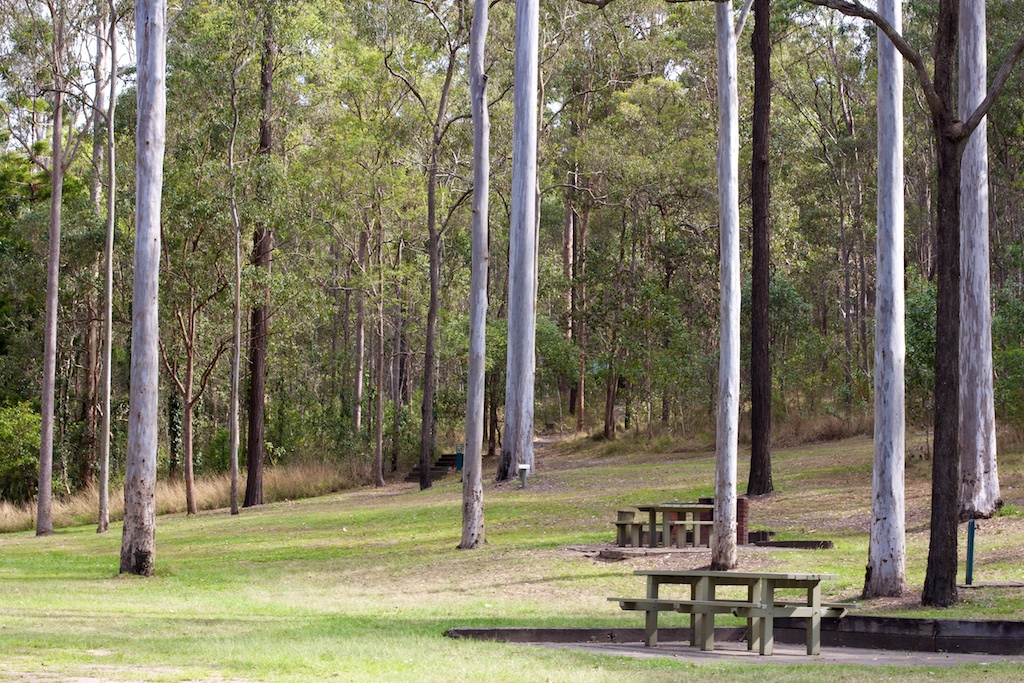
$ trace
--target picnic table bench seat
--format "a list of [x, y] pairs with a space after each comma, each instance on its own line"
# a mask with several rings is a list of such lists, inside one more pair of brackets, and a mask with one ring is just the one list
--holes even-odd
[[618, 510], [616, 522], [616, 542], [619, 547], [625, 547], [627, 546], [638, 547], [642, 546], [645, 529], [649, 534], [649, 525], [635, 519], [635, 511], [629, 510]]
[[710, 635], [700, 627], [702, 615], [725, 614], [736, 614], [737, 610], [766, 610], [767, 605], [758, 602], [737, 600], [704, 600], [665, 598], [633, 598], [609, 597], [608, 600], [618, 602], [621, 609], [642, 611], [646, 612], [644, 639], [644, 644], [649, 647], [657, 645], [657, 612], [669, 611], [690, 614], [691, 622], [691, 645], [695, 646], [699, 645], [704, 649], [711, 649], [710, 641], [713, 636], [713, 621], [708, 622], [712, 630]]
[[[785, 601], [775, 601], [772, 611], [773, 617], [809, 618], [815, 616], [815, 610], [804, 603]], [[824, 618], [843, 618], [851, 609], [859, 607], [859, 604], [847, 603], [831, 603], [821, 603], [816, 612], [817, 616]], [[767, 616], [768, 610], [762, 605], [760, 606], [739, 606], [734, 611], [734, 615], [745, 618]]]
[[[675, 539], [675, 545], [681, 548], [687, 545], [691, 545], [695, 547], [702, 546], [710, 547], [711, 541], [711, 531], [715, 522], [710, 519], [690, 519], [688, 520], [669, 520], [669, 525], [672, 530], [671, 537]], [[702, 528], [707, 528], [710, 533], [702, 534]]]

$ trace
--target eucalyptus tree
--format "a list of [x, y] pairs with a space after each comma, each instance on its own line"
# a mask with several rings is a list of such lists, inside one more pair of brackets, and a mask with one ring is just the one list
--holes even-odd
[[240, 73], [247, 63], [246, 56], [236, 56], [231, 73], [230, 85], [231, 126], [228, 148], [229, 197], [231, 220], [233, 231], [233, 257], [234, 265], [232, 283], [232, 333], [230, 367], [229, 444], [230, 509], [232, 516], [239, 513], [238, 505], [240, 424], [239, 420], [241, 363], [242, 253], [242, 231], [237, 196], [237, 179], [235, 154], [239, 125], [238, 81]]
[[[456, 173], [442, 166], [442, 153], [453, 124], [468, 118], [468, 114], [452, 114], [450, 108], [456, 95], [456, 78], [460, 74], [470, 31], [470, 19], [466, 0], [458, 0], [436, 7], [412, 3], [408, 8], [389, 4], [386, 10], [394, 23], [407, 22], [409, 43], [400, 42], [394, 32], [378, 37], [384, 41], [385, 67], [394, 78], [404, 84], [418, 106], [418, 114], [423, 116], [423, 126], [429, 129], [423, 151], [423, 166], [426, 178], [426, 220], [429, 269], [429, 300], [427, 312], [423, 366], [423, 400], [421, 410], [420, 453], [420, 488], [429, 488], [435, 421], [434, 401], [437, 385], [437, 334], [441, 281], [441, 241], [458, 208], [471, 195], [470, 190], [455, 194]], [[418, 46], [430, 45], [435, 53], [429, 64], [424, 62]]]
[[[50, 187], [49, 235], [42, 358], [41, 431], [36, 526], [37, 536], [52, 533], [52, 497], [55, 403], [61, 238], [64, 180], [91, 128], [93, 113], [88, 85], [79, 79], [79, 74], [86, 73], [84, 42], [89, 40], [88, 14], [92, 5], [84, 0], [49, 0], [45, 3], [20, 0], [4, 0], [0, 8], [11, 20], [11, 29], [3, 58], [8, 105], [3, 107], [13, 142], [42, 170], [49, 175]], [[45, 153], [47, 145], [45, 129], [48, 122], [49, 126], [49, 154]]]
[[746, 494], [763, 495], [773, 491], [771, 460], [771, 424], [772, 402], [769, 317], [770, 257], [770, 172], [771, 64], [771, 0], [754, 0], [755, 23], [751, 38], [754, 78], [752, 129], [751, 186], [752, 221], [751, 230], [751, 346], [750, 369], [751, 397], [751, 457]]
[[842, 0], [807, 0], [815, 4], [831, 7], [851, 16], [863, 17], [875, 23], [913, 67], [924, 94], [931, 118], [937, 162], [937, 275], [935, 379], [935, 426], [929, 552], [922, 601], [925, 605], [948, 606], [956, 601], [957, 526], [959, 507], [959, 416], [960, 291], [961, 283], [960, 254], [960, 203], [961, 163], [965, 144], [996, 100], [1024, 49], [1024, 33], [1017, 38], [994, 76], [983, 100], [966, 118], [958, 114], [955, 101], [956, 59], [959, 24], [959, 0], [939, 0], [932, 55], [935, 69], [930, 73], [926, 62], [893, 25], [877, 12], [857, 2]]
[[128, 446], [125, 477], [125, 508], [120, 564], [120, 572], [151, 576], [155, 566], [155, 495], [157, 438], [158, 434], [159, 338], [158, 307], [161, 199], [165, 129], [166, 0], [137, 0], [135, 7], [137, 74], [136, 175], [136, 226], [132, 312], [132, 349]]
[[[228, 252], [228, 246], [223, 238], [227, 233], [217, 228], [228, 223], [218, 206], [220, 202], [204, 196], [197, 189], [212, 183], [201, 160], [211, 152], [197, 144], [196, 155], [175, 170], [187, 173], [184, 183], [177, 173], [168, 173], [165, 189], [169, 199], [164, 205], [167, 221], [180, 227], [172, 232], [163, 231], [161, 240], [166, 284], [162, 291], [166, 304], [163, 308], [170, 311], [171, 329], [166, 332], [160, 342], [161, 357], [168, 375], [181, 396], [183, 413], [181, 426], [187, 514], [197, 514], [194, 477], [194, 419], [197, 405], [203, 396], [221, 355], [229, 348], [229, 338], [216, 329], [210, 334], [209, 322], [217, 323], [217, 310], [230, 283], [219, 265]], [[176, 132], [188, 126], [176, 126]]]
[[736, 498], [740, 347], [740, 276], [738, 170], [739, 142], [736, 37], [731, 0], [714, 4], [718, 54], [719, 135], [717, 165], [719, 189], [719, 211], [721, 267], [720, 294], [720, 358], [716, 445], [715, 515], [711, 567], [719, 569], [732, 569], [736, 564]]
[[[961, 289], [960, 407], [960, 515], [961, 519], [992, 516], [1001, 504], [998, 471], [992, 354], [991, 287], [989, 245], [989, 191], [987, 120], [986, 116], [965, 143], [962, 171], [960, 219], [962, 232], [961, 251], [962, 284]], [[959, 84], [959, 117], [964, 120], [984, 100], [987, 75], [986, 15], [984, 0], [962, 0], [960, 5]]]
[[516, 477], [519, 467], [525, 467], [529, 473], [534, 469], [533, 435], [537, 274], [537, 235], [539, 219], [537, 189], [538, 46], [539, 8], [537, 0], [520, 0], [516, 5], [515, 35], [513, 153], [508, 292], [508, 326], [505, 409], [505, 430], [497, 476], [500, 481]]
[[[865, 597], [900, 595], [906, 583], [905, 568], [906, 555], [904, 497], [905, 427], [905, 304], [903, 286], [904, 275], [903, 90], [902, 60], [888, 37], [878, 35], [878, 168], [875, 369], [875, 419], [872, 488], [872, 520], [864, 592]], [[885, 0], [878, 5], [878, 13], [898, 32], [902, 31], [901, 3]]]
[[102, 367], [100, 383], [101, 419], [99, 440], [98, 519], [97, 531], [101, 533], [109, 530], [110, 432], [111, 426], [111, 371], [113, 336], [113, 267], [116, 197], [116, 175], [114, 125], [116, 107], [117, 33], [118, 13], [115, 1], [110, 0], [107, 14], [109, 69], [109, 92], [105, 116], [107, 149], [106, 154], [107, 173], [106, 180], [106, 228], [104, 258], [104, 291], [101, 363]]
[[459, 548], [468, 549], [476, 547], [484, 541], [484, 511], [482, 481], [482, 446], [484, 435], [484, 400], [486, 349], [487, 283], [489, 260], [489, 221], [490, 129], [487, 98], [487, 75], [485, 71], [485, 51], [488, 28], [488, 0], [475, 0], [470, 40], [470, 94], [474, 128], [473, 148], [472, 251], [470, 297], [470, 341], [466, 409], [466, 437], [463, 472], [462, 537]]
[[[248, 369], [249, 373], [248, 427], [247, 434], [247, 477], [244, 507], [263, 504], [263, 472], [265, 456], [265, 419], [267, 358], [270, 306], [268, 289], [264, 289], [262, 300], [256, 303], [251, 310]], [[257, 192], [258, 200], [266, 206], [273, 202], [272, 173], [274, 138], [273, 86], [278, 50], [278, 41], [275, 29], [275, 18], [278, 8], [275, 0], [267, 0], [260, 9], [259, 14], [262, 26], [263, 48], [261, 55], [261, 111], [257, 151], [257, 155], [264, 172]], [[254, 226], [253, 247], [250, 262], [270, 276], [274, 246], [274, 228], [269, 216], [263, 216]]]

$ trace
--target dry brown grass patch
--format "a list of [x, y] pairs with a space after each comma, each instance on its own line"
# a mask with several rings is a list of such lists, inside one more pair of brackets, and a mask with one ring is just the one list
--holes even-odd
[[[266, 468], [263, 480], [265, 503], [314, 497], [363, 485], [370, 480], [369, 463], [350, 463], [335, 465], [313, 462]], [[70, 496], [54, 499], [52, 515], [55, 528], [93, 524], [97, 523], [99, 498], [94, 486]], [[226, 473], [196, 478], [195, 490], [198, 510], [208, 510], [228, 507], [230, 503], [230, 478]], [[24, 531], [34, 529], [36, 521], [36, 501], [31, 501], [21, 506], [0, 500], [0, 532]], [[157, 515], [187, 512], [184, 481], [171, 481], [164, 479], [156, 483]], [[124, 490], [119, 487], [110, 491], [110, 518], [112, 522], [123, 520]], [[240, 498], [244, 493], [245, 472], [240, 474]]]

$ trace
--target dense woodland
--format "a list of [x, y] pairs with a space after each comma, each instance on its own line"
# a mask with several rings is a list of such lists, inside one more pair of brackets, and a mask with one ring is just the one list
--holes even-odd
[[[386, 477], [417, 463], [424, 434], [438, 453], [463, 440], [468, 362], [472, 151], [468, 56], [470, 3], [393, 0], [371, 3], [194, 0], [168, 10], [166, 150], [160, 234], [161, 477], [224, 471], [228, 467], [235, 226], [242, 231], [242, 461], [261, 448], [269, 465], [308, 460], [363, 464], [370, 482], [375, 433], [381, 429]], [[590, 430], [613, 439], [618, 432], [712, 438], [717, 400], [719, 288], [715, 29], [713, 4], [622, 0], [598, 7], [571, 0], [541, 2], [536, 422], [539, 429]], [[37, 493], [48, 251], [56, 166], [62, 167], [52, 490], [57, 496], [94, 485], [99, 468], [107, 196], [114, 206], [111, 445], [112, 477], [123, 476], [126, 446], [135, 200], [136, 76], [131, 5], [109, 7], [86, 0], [0, 0], [0, 476], [0, 497], [21, 503]], [[876, 174], [876, 32], [829, 9], [777, 0], [772, 7], [770, 362], [776, 438], [868, 428], [872, 411]], [[996, 409], [1002, 433], [1013, 433], [1024, 414], [1024, 74], [1018, 67], [989, 116], [991, 282]], [[936, 285], [936, 169], [927, 104], [913, 77], [904, 88], [908, 428], [931, 429]], [[513, 2], [498, 0], [491, 8], [486, 63], [491, 134], [489, 298], [484, 433], [489, 454], [501, 449], [511, 180]], [[741, 257], [750, 274], [752, 67], [749, 26], [739, 39]], [[1024, 26], [1024, 4], [1008, 0], [986, 3], [992, 69]], [[934, 2], [904, 3], [904, 35], [926, 56], [935, 21]], [[428, 349], [431, 251], [438, 269], [436, 337]], [[741, 424], [749, 424], [748, 346], [743, 347]], [[110, 44], [117, 53], [115, 109], [108, 101]], [[749, 344], [749, 276], [743, 285], [743, 339]], [[424, 401], [425, 362], [434, 369], [434, 396]], [[114, 150], [116, 181], [111, 189], [106, 164]]]

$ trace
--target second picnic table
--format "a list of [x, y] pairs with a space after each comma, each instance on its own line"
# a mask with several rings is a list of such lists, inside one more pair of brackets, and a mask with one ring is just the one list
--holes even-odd
[[[671, 545], [673, 522], [689, 527], [679, 532], [693, 531], [693, 546], [700, 545], [700, 527], [705, 524], [710, 526], [714, 508], [714, 504], [692, 503], [660, 503], [662, 504], [637, 505], [636, 508], [642, 513], [647, 513], [649, 517], [648, 538], [650, 547], [657, 547], [659, 535], [656, 531], [658, 527], [658, 515], [661, 514], [661, 535], [662, 543], [666, 548]], [[702, 513], [707, 516], [707, 520], [701, 520]]]

